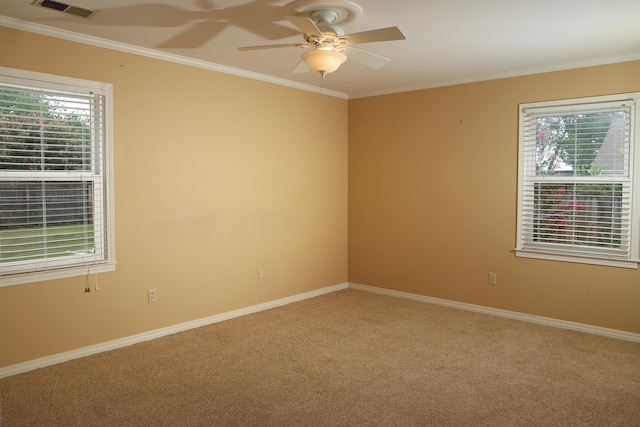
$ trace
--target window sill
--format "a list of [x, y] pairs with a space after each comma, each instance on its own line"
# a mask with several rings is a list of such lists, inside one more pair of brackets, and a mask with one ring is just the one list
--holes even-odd
[[538, 252], [530, 250], [516, 249], [514, 252], [517, 257], [529, 258], [565, 262], [578, 263], [613, 267], [634, 269], [638, 269], [639, 260], [627, 260], [608, 258], [582, 257], [567, 255], [553, 254], [546, 252]]
[[14, 274], [9, 274], [5, 276], [0, 276], [0, 287], [17, 285], [66, 278], [115, 271], [116, 263], [113, 262], [99, 264], [56, 269], [52, 270], [28, 273]]

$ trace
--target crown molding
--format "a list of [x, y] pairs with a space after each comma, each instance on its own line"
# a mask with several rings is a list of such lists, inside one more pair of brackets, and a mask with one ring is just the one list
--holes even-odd
[[60, 29], [7, 17], [0, 15], [0, 26], [65, 40], [147, 57], [232, 75], [275, 84], [343, 99], [349, 99], [347, 94], [318, 87], [245, 70], [168, 53], [152, 49], [145, 48]]

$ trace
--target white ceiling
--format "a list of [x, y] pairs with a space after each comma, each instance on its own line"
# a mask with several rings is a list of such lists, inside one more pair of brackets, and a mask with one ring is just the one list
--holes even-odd
[[[357, 48], [390, 58], [391, 62], [382, 69], [372, 70], [350, 59], [323, 81], [318, 73], [291, 74], [304, 50], [296, 47], [241, 52], [236, 49], [241, 46], [303, 42], [300, 31], [283, 17], [292, 1], [246, 0], [57, 0], [71, 5], [100, 11], [88, 19], [32, 5], [35, 0], [0, 0], [0, 25], [101, 45], [203, 66], [311, 90], [323, 86], [326, 93], [351, 98], [586, 66], [640, 59], [640, 0], [358, 0], [353, 2], [362, 9], [362, 14], [341, 24], [347, 34], [397, 25], [407, 40], [358, 44]], [[313, 0], [319, 4], [336, 5], [339, 1]]]

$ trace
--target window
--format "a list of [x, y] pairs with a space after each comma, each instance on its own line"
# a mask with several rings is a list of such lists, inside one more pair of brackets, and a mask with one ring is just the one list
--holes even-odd
[[520, 105], [519, 154], [519, 178], [517, 256], [634, 268], [638, 267], [640, 165], [637, 129], [638, 113], [636, 106], [640, 93]]
[[111, 165], [111, 85], [94, 82], [28, 72], [0, 67], [0, 286], [88, 274], [114, 270], [114, 262]]

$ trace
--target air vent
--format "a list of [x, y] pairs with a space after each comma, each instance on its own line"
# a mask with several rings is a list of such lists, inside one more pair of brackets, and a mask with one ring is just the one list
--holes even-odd
[[89, 18], [98, 12], [97, 11], [67, 4], [51, 0], [36, 0], [34, 5], [59, 11], [61, 12], [78, 16], [85, 18]]

